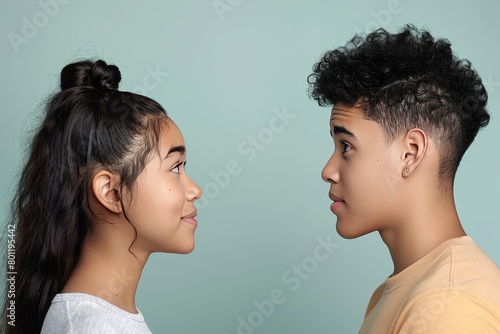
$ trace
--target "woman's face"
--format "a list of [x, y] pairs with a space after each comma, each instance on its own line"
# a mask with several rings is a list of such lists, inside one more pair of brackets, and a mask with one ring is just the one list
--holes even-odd
[[197, 224], [195, 217], [197, 213], [194, 203], [201, 195], [201, 190], [188, 176], [185, 171], [186, 153], [185, 144], [181, 133], [173, 121], [168, 119], [159, 139], [159, 148], [160, 156], [155, 153], [138, 177], [132, 191], [130, 204], [125, 207], [125, 213], [137, 231], [137, 238], [132, 247], [133, 252], [137, 250], [146, 252], [148, 254], [153, 252], [188, 253], [192, 251], [195, 243], [194, 234]]

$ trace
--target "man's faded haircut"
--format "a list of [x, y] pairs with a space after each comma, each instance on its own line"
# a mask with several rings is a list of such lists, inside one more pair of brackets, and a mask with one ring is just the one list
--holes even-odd
[[385, 132], [389, 144], [398, 136], [414, 128], [421, 128], [439, 145], [440, 155], [440, 167], [439, 174], [442, 181], [453, 181], [456, 171], [463, 156], [480, 129], [488, 124], [490, 117], [485, 108], [488, 96], [481, 79], [468, 60], [458, 58], [452, 51], [450, 42], [445, 39], [436, 39], [427, 31], [418, 29], [411, 25], [407, 25], [400, 32], [392, 34], [383, 29], [379, 29], [363, 37], [356, 34], [345, 46], [326, 52], [313, 67], [313, 72], [308, 78], [310, 96], [322, 106], [343, 103], [349, 106], [359, 106], [363, 111], [365, 118], [379, 123]]

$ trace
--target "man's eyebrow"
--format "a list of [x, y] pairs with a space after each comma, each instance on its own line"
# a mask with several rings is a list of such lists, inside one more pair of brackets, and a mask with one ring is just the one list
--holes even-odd
[[183, 145], [179, 146], [175, 146], [171, 148], [170, 149], [165, 157], [165, 159], [171, 154], [177, 152], [181, 154], [182, 155], [184, 154], [186, 150], [185, 146], [181, 146]]
[[342, 126], [337, 126], [336, 124], [333, 128], [333, 134], [331, 133], [332, 137], [334, 133], [335, 134], [344, 134], [354, 138], [355, 139], [357, 139], [357, 137], [350, 131], [346, 128]]

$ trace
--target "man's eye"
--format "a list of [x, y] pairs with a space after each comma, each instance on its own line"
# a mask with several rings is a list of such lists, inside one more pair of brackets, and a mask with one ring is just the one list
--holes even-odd
[[343, 147], [343, 151], [344, 153], [350, 151], [352, 148], [353, 147], [348, 144], [344, 142], [343, 144], [342, 142]]

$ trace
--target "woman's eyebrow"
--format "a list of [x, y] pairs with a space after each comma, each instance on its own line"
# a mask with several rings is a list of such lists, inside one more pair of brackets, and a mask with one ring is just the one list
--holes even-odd
[[181, 154], [182, 155], [184, 154], [186, 150], [185, 146], [179, 145], [181, 146], [175, 146], [171, 148], [170, 149], [164, 159], [165, 159], [171, 154], [177, 152]]

